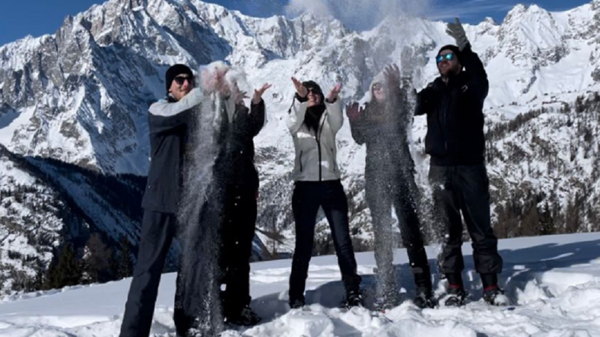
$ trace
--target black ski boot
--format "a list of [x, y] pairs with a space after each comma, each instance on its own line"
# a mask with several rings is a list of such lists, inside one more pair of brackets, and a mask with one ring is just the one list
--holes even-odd
[[303, 299], [290, 299], [289, 304], [290, 308], [293, 309], [297, 309], [301, 308], [305, 306], [305, 300]]
[[490, 286], [484, 291], [483, 298], [488, 304], [496, 306], [505, 306], [510, 304], [510, 302], [506, 295], [504, 295], [504, 291], [497, 286]]
[[349, 308], [357, 306], [363, 306], [363, 297], [360, 291], [354, 290], [347, 292], [346, 299], [346, 301], [344, 305], [342, 305], [346, 308]]
[[225, 322], [229, 324], [237, 325], [242, 326], [250, 326], [260, 323], [261, 319], [248, 305], [236, 311], [225, 316]]
[[429, 308], [434, 308], [436, 304], [431, 288], [425, 287], [419, 287], [417, 290], [415, 298], [413, 299], [413, 303], [418, 307], [422, 309]]
[[444, 303], [446, 305], [444, 306], [452, 307], [452, 306], [456, 307], [463, 306], [465, 303], [466, 298], [468, 294], [467, 293], [464, 289], [463, 287], [450, 287]]

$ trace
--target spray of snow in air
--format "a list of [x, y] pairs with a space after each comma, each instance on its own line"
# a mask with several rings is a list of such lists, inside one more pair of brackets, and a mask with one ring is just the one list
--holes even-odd
[[215, 335], [223, 329], [223, 320], [221, 314], [220, 287], [222, 278], [220, 264], [220, 215], [224, 202], [224, 189], [214, 175], [214, 165], [219, 151], [218, 132], [223, 118], [227, 118], [226, 114], [221, 113], [224, 109], [230, 111], [232, 107], [226, 107], [226, 101], [221, 93], [217, 79], [221, 75], [229, 87], [246, 86], [243, 74], [235, 70], [230, 70], [228, 66], [221, 62], [213, 62], [201, 70], [201, 84], [204, 94], [204, 99], [195, 112], [196, 118], [187, 152], [184, 178], [182, 202], [180, 206], [179, 219], [181, 226], [180, 237], [183, 245], [181, 261], [182, 265], [182, 278], [179, 282], [184, 294], [182, 304], [186, 312], [192, 314], [196, 319], [194, 326], [202, 335]]
[[[434, 238], [434, 242], [441, 242], [441, 229], [436, 227], [441, 223], [435, 220], [432, 210], [431, 189], [427, 181], [426, 172], [415, 172], [410, 156], [414, 157], [414, 143], [411, 136], [412, 119], [416, 98], [413, 91], [417, 83], [430, 80], [423, 78], [422, 71], [426, 63], [423, 53], [409, 42], [418, 29], [418, 21], [430, 8], [431, 0], [410, 0], [406, 1], [386, 0], [291, 0], [286, 9], [289, 15], [309, 13], [318, 18], [325, 20], [332, 16], [353, 29], [372, 29], [375, 23], [382, 26], [377, 31], [379, 36], [375, 43], [385, 44], [372, 49], [373, 53], [366, 62], [371, 62], [377, 70], [383, 71], [384, 67], [393, 64], [399, 66], [403, 96], [407, 98], [396, 104], [388, 104], [383, 108], [369, 110], [389, 110], [381, 113], [386, 114], [400, 126], [391, 127], [381, 124], [381, 129], [374, 133], [379, 137], [398, 140], [397, 153], [391, 157], [406, 158], [399, 165], [395, 164], [390, 156], [391, 148], [386, 151], [369, 151], [370, 159], [379, 163], [389, 161], [390, 165], [376, 168], [377, 172], [367, 184], [367, 194], [374, 193], [369, 204], [373, 220], [373, 228], [377, 246], [396, 247], [398, 241], [392, 232], [397, 228], [398, 221], [404, 221], [402, 217], [398, 218], [390, 204], [399, 204], [384, 195], [395, 189], [401, 189], [400, 193], [408, 193], [410, 197], [409, 203], [416, 207], [424, 237]], [[381, 263], [378, 267], [378, 273], [381, 277], [377, 289], [378, 296], [385, 296], [390, 293], [397, 292], [397, 284], [389, 284], [395, 280], [393, 266]], [[360, 103], [374, 102], [370, 84]], [[399, 188], [399, 181], [406, 181], [406, 188]], [[382, 177], [386, 181], [381, 184], [377, 181]], [[419, 190], [416, 185], [425, 186], [424, 190]], [[381, 72], [377, 77], [384, 79]]]

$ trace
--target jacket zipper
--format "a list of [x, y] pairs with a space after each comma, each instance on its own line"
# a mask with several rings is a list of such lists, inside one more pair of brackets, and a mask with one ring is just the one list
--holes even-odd
[[303, 170], [302, 161], [302, 157], [303, 151], [300, 152], [299, 160], [300, 172], [304, 171]]
[[322, 157], [322, 153], [320, 143], [320, 138], [324, 123], [327, 116], [326, 115], [326, 111], [323, 115], [322, 120], [319, 126], [316, 134], [315, 137], [317, 144], [318, 149], [318, 153], [319, 177], [319, 181], [322, 181], [322, 167], [321, 163]]

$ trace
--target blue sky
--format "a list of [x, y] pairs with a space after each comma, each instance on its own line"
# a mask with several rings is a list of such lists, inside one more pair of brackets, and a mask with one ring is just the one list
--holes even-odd
[[[87, 9], [94, 4], [105, 2], [101, 0], [4, 0], [0, 6], [0, 45], [31, 35], [35, 37], [54, 33], [67, 15], [74, 15]], [[427, 15], [435, 19], [447, 19], [458, 15], [464, 22], [477, 23], [487, 16], [493, 17], [496, 21], [501, 22], [508, 10], [518, 3], [524, 3], [518, 0], [431, 0], [433, 4], [432, 9]], [[236, 9], [246, 14], [254, 16], [267, 16], [283, 13], [283, 9], [289, 0], [214, 0], [209, 2], [219, 3], [231, 9]], [[591, 0], [540, 0], [534, 2], [549, 10], [565, 10], [582, 4], [591, 2]], [[339, 4], [345, 0], [323, 0]], [[365, 28], [355, 24], [356, 28]], [[345, 23], [352, 27], [352, 22]], [[532, 2], [524, 2], [528, 4]]]

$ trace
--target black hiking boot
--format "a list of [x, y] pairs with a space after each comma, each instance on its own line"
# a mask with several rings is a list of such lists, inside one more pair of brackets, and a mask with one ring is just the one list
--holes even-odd
[[247, 305], [240, 310], [229, 314], [225, 316], [225, 322], [229, 324], [237, 325], [242, 326], [251, 326], [256, 324], [260, 322], [261, 318]]
[[423, 287], [419, 287], [417, 290], [415, 298], [413, 300], [413, 304], [422, 309], [429, 308], [434, 308], [436, 304], [431, 288]]
[[363, 297], [360, 291], [354, 290], [347, 292], [346, 299], [346, 301], [343, 306], [343, 307], [348, 308], [359, 306], [363, 306]]
[[506, 295], [504, 295], [504, 291], [497, 286], [489, 286], [484, 292], [483, 297], [484, 301], [491, 305], [498, 306], [505, 306], [510, 304], [510, 302]]
[[301, 308], [305, 306], [305, 300], [303, 299], [290, 299], [289, 304], [290, 308], [293, 309], [297, 309]]
[[450, 287], [444, 303], [446, 305], [444, 306], [455, 307], [463, 306], [465, 303], [466, 298], [468, 294], [467, 293], [462, 287]]

